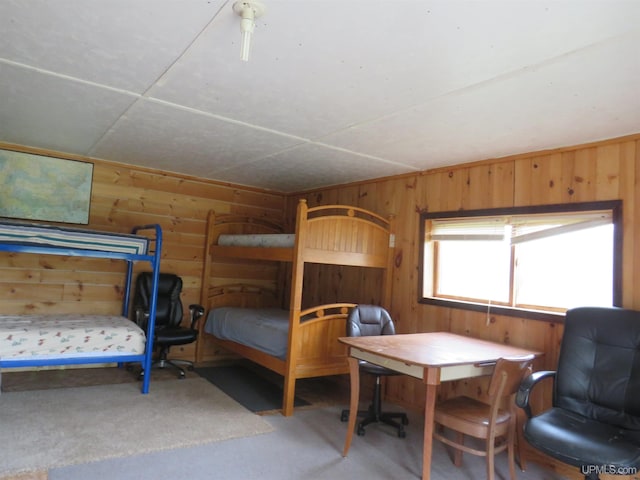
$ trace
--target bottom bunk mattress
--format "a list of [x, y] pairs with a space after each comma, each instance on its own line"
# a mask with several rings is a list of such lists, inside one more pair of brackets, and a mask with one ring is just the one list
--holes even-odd
[[233, 341], [261, 351], [283, 360], [286, 358], [288, 341], [289, 319], [289, 314], [287, 310], [271, 308], [257, 309], [234, 307], [220, 307], [210, 310], [204, 329], [208, 333], [220, 339]]
[[67, 314], [47, 315], [0, 315], [0, 361], [20, 360], [37, 358], [86, 357], [141, 355], [145, 352], [146, 337], [144, 331], [129, 319], [121, 316]]

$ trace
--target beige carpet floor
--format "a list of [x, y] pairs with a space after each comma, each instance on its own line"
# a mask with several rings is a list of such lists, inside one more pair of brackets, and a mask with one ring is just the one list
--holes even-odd
[[149, 394], [143, 396], [138, 382], [40, 390], [3, 392], [0, 396], [0, 444], [2, 448], [0, 459], [0, 478], [30, 478], [22, 472], [40, 472], [54, 467], [201, 444], [264, 433], [274, 430], [263, 418], [251, 413], [207, 381], [200, 378], [191, 378], [181, 381], [166, 381], [152, 382]]

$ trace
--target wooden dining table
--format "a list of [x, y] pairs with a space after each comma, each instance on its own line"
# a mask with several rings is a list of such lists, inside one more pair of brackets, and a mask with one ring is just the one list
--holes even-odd
[[531, 355], [540, 356], [540, 352], [446, 332], [423, 333], [352, 337], [340, 337], [339, 341], [349, 347], [350, 386], [351, 390], [349, 420], [343, 453], [346, 457], [351, 444], [357, 416], [360, 384], [359, 360], [364, 360], [422, 380], [426, 387], [424, 418], [424, 434], [422, 480], [429, 480], [430, 476], [433, 439], [433, 417], [436, 401], [437, 386], [442, 382], [487, 375], [491, 375], [496, 361], [503, 357], [515, 357]]

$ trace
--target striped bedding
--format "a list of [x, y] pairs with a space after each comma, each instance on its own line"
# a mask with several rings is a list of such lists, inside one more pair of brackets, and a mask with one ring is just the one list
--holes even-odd
[[49, 246], [87, 250], [122, 253], [126, 254], [143, 255], [147, 253], [149, 240], [143, 236], [103, 232], [46, 225], [12, 222], [0, 222], [0, 243]]
[[236, 235], [232, 234], [221, 234], [218, 238], [218, 245], [223, 246], [234, 246], [272, 248], [277, 247], [286, 248], [290, 248], [294, 246], [295, 238], [295, 234], [240, 234]]

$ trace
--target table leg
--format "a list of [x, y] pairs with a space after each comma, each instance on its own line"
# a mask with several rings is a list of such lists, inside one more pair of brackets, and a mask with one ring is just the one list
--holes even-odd
[[433, 440], [434, 422], [433, 422], [437, 389], [437, 385], [431, 384], [426, 384], [426, 393], [424, 419], [423, 459], [423, 465], [422, 480], [430, 480], [430, 475]]
[[350, 388], [351, 392], [350, 397], [350, 405], [348, 425], [344, 448], [343, 453], [343, 457], [346, 457], [351, 443], [356, 422], [359, 402], [359, 388], [360, 384], [359, 373], [359, 360], [353, 357], [348, 357], [348, 361], [350, 372]]

